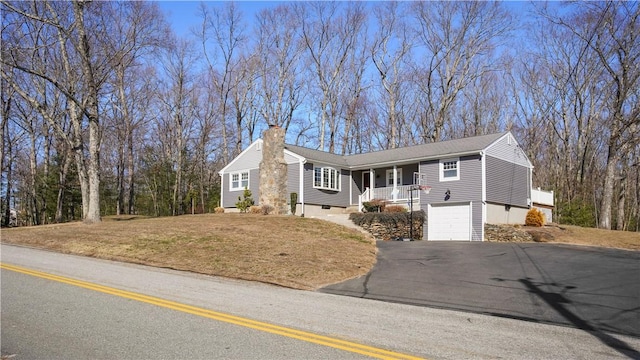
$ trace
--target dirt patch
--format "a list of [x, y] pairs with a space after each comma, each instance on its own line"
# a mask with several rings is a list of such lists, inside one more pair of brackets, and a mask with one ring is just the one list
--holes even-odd
[[2, 243], [19, 244], [67, 253], [195, 272], [205, 274], [265, 282], [298, 289], [313, 289], [366, 274], [373, 266], [376, 260], [376, 248], [374, 239], [361, 232], [321, 220], [288, 216], [240, 214], [208, 214], [161, 218], [108, 218], [101, 223], [90, 225], [74, 223], [34, 227], [2, 229]]

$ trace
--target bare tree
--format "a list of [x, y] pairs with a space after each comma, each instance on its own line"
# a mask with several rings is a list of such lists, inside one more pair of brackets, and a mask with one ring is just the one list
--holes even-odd
[[259, 93], [259, 110], [262, 117], [267, 124], [277, 125], [287, 130], [291, 124], [294, 114], [300, 105], [303, 98], [303, 80], [300, 75], [302, 71], [302, 56], [303, 46], [296, 34], [296, 30], [301, 26], [301, 20], [289, 5], [281, 5], [273, 9], [266, 9], [260, 12], [257, 16], [258, 25], [256, 30], [258, 39], [256, 49], [260, 88]]
[[311, 68], [316, 77], [319, 93], [319, 149], [335, 152], [336, 137], [339, 127], [340, 96], [345, 84], [345, 79], [348, 75], [346, 69], [351, 55], [364, 25], [365, 15], [362, 3], [348, 3], [344, 13], [340, 13], [340, 8], [337, 2], [318, 2], [316, 3], [298, 3], [295, 7], [297, 16], [303, 19], [300, 30], [300, 35], [306, 48]]
[[111, 43], [106, 44], [107, 48], [114, 54], [114, 74], [110, 81], [113, 88], [113, 94], [110, 100], [112, 107], [112, 121], [116, 135], [117, 161], [116, 177], [117, 189], [117, 198], [116, 211], [117, 215], [125, 213], [125, 203], [127, 206], [126, 213], [131, 214], [133, 210], [134, 196], [134, 175], [135, 171], [134, 152], [134, 133], [136, 129], [146, 119], [150, 100], [148, 88], [153, 77], [151, 72], [145, 69], [141, 62], [142, 58], [153, 53], [164, 46], [164, 40], [167, 36], [168, 31], [156, 4], [140, 2], [115, 3], [114, 8], [108, 9], [111, 20]]
[[[79, 0], [68, 3], [53, 2], [15, 3], [3, 2], [5, 9], [11, 13], [10, 28], [22, 39], [29, 39], [33, 41], [12, 43], [4, 54], [2, 61], [7, 65], [48, 82], [65, 95], [68, 101], [67, 105], [74, 129], [73, 139], [66, 139], [71, 143], [76, 155], [76, 162], [83, 195], [83, 218], [86, 223], [100, 222], [100, 143], [99, 90], [104, 83], [110, 68], [112, 55], [103, 50], [101, 41], [108, 37], [107, 27], [100, 21], [105, 19], [96, 16], [108, 3], [87, 3]], [[15, 89], [37, 109], [45, 108], [46, 104], [40, 102], [24, 91]], [[54, 129], [61, 127], [53, 118], [42, 115]], [[87, 120], [88, 141], [86, 143], [87, 152], [85, 156], [84, 119]], [[55, 53], [56, 57], [51, 58], [53, 46], [57, 46]], [[37, 56], [30, 57], [34, 52], [44, 57]], [[17, 89], [17, 84], [13, 81], [12, 86]], [[91, 31], [87, 31], [87, 26], [91, 26]]]
[[164, 152], [172, 162], [175, 173], [171, 210], [173, 216], [183, 214], [182, 204], [185, 195], [183, 177], [185, 171], [187, 146], [191, 135], [192, 125], [197, 113], [195, 108], [197, 96], [194, 83], [195, 77], [192, 71], [195, 59], [195, 55], [191, 43], [182, 40], [178, 40], [175, 47], [167, 51], [167, 55], [163, 63], [166, 80], [164, 84], [166, 90], [160, 95], [163, 108], [158, 116], [160, 128], [156, 134], [162, 143]]
[[[242, 21], [242, 14], [233, 2], [226, 3], [220, 8], [209, 9], [203, 4], [200, 9], [202, 20], [202, 27], [199, 36], [205, 57], [209, 67], [209, 75], [213, 81], [218, 102], [219, 118], [223, 143], [223, 158], [226, 163], [230, 161], [229, 151], [231, 148], [230, 144], [231, 135], [227, 123], [232, 112], [231, 103], [234, 89], [237, 85], [238, 74], [240, 63], [239, 59], [241, 47], [246, 39], [245, 33], [245, 26]], [[242, 147], [242, 126], [236, 126], [236, 140], [233, 147], [234, 155], [238, 154]]]
[[405, 125], [404, 117], [405, 113], [401, 107], [403, 85], [409, 75], [406, 66], [412, 46], [408, 25], [404, 22], [405, 15], [399, 2], [383, 2], [374, 9], [377, 27], [372, 46], [372, 60], [379, 75], [382, 92], [381, 97], [384, 104], [383, 110], [386, 114], [386, 125], [384, 129], [389, 135], [387, 148], [395, 148], [400, 145], [400, 131]]
[[[603, 128], [606, 140], [607, 153], [598, 224], [600, 228], [611, 229], [613, 200], [618, 166], [627, 153], [638, 143], [640, 122], [640, 109], [637, 105], [640, 74], [640, 50], [639, 27], [640, 9], [635, 2], [604, 2], [581, 4], [572, 16], [553, 14], [545, 9], [540, 13], [547, 19], [550, 26], [555, 26], [571, 35], [582, 44], [584, 59], [594, 56], [603, 71], [597, 76], [592, 76], [590, 80], [607, 85], [599, 89], [605, 97], [600, 104], [605, 111], [598, 114], [603, 121]], [[581, 62], [576, 65], [576, 71], [580, 70]]]
[[425, 103], [425, 112], [421, 119], [423, 141], [437, 141], [442, 140], [450, 112], [462, 90], [484, 74], [500, 67], [491, 57], [494, 49], [499, 45], [499, 41], [508, 34], [511, 28], [511, 21], [507, 13], [499, 2], [416, 2], [413, 7], [417, 24], [415, 31], [418, 41], [425, 53], [417, 59], [417, 78]]

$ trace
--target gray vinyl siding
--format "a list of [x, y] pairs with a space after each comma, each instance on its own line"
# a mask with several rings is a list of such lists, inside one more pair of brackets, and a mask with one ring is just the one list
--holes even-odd
[[504, 204], [521, 207], [528, 207], [528, 200], [530, 197], [530, 168], [490, 156], [486, 156], [486, 200], [493, 203]]
[[[349, 169], [340, 169], [341, 187], [341, 191], [332, 191], [313, 188], [313, 170], [314, 164], [310, 163], [306, 163], [304, 166], [304, 200], [306, 204], [346, 207], [350, 206], [349, 189], [349, 184], [351, 175]], [[316, 166], [323, 166], [321, 163]]]
[[[427, 175], [427, 184], [432, 187], [430, 194], [426, 195], [423, 193], [420, 194], [421, 207], [425, 210], [428, 203], [436, 204], [449, 202], [456, 203], [474, 201], [482, 202], [482, 163], [479, 155], [472, 155], [474, 156], [461, 157], [459, 164], [460, 179], [455, 181], [439, 182], [439, 160], [424, 161], [420, 163], [420, 173]], [[445, 199], [445, 192], [450, 189], [450, 195], [449, 199]]]
[[486, 149], [486, 153], [487, 155], [510, 162], [515, 163], [521, 166], [530, 167], [530, 163], [526, 155], [522, 149], [517, 143], [511, 134], [509, 133]]
[[[244, 189], [235, 191], [230, 191], [230, 181], [231, 173], [224, 173], [222, 180], [223, 203], [222, 206], [227, 208], [231, 207], [235, 207], [236, 202], [238, 201], [238, 197], [243, 195]], [[252, 192], [252, 196], [257, 206], [259, 202], [259, 169], [249, 169], [249, 190]]]
[[[225, 169], [225, 173], [234, 172], [247, 169], [255, 169], [259, 168], [260, 163], [262, 160], [262, 152], [261, 148], [262, 144], [254, 143], [249, 148], [240, 155]], [[285, 152], [284, 157], [287, 164], [299, 163], [299, 160], [294, 156], [289, 153]]]
[[362, 181], [362, 175], [363, 171], [352, 171], [352, 181], [353, 185], [352, 192], [352, 204], [357, 204], [359, 199], [359, 197], [362, 193], [364, 191]]
[[262, 159], [262, 151], [257, 149], [259, 148], [258, 143], [255, 143], [245, 151], [238, 157], [225, 169], [225, 173], [229, 173], [249, 169], [257, 169]]
[[[287, 188], [288, 194], [287, 201], [289, 202], [291, 192], [299, 193], [300, 167], [300, 163], [294, 163], [287, 166]], [[300, 198], [300, 194], [298, 194], [298, 198]]]
[[[466, 203], [472, 202], [472, 240], [478, 241], [482, 240], [482, 230], [483, 226], [482, 211], [482, 163], [480, 155], [474, 155], [472, 156], [460, 157], [459, 167], [460, 179], [455, 181], [440, 182], [439, 165], [439, 160], [434, 160], [421, 162], [419, 166], [420, 173], [427, 175], [427, 182], [432, 188], [429, 194], [420, 193], [420, 199], [421, 209], [427, 213], [427, 204]], [[427, 241], [428, 217], [424, 226], [423, 239]], [[447, 199], [445, 194], [448, 189], [451, 196]]]

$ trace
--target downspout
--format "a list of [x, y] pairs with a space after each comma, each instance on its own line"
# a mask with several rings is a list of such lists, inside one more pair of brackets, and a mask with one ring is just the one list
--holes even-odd
[[528, 202], [529, 208], [530, 210], [533, 206], [531, 190], [532, 192], [532, 178], [533, 168], [531, 167], [529, 167], [529, 177], [528, 196]]
[[487, 214], [486, 183], [486, 155], [484, 151], [480, 151], [481, 161], [481, 188], [482, 186], [481, 193], [482, 220], [481, 237], [481, 241], [484, 241], [485, 237], [485, 227]]
[[[353, 173], [350, 169], [349, 171], [349, 178], [348, 176], [349, 182], [349, 202], [350, 206], [353, 206], [353, 195], [352, 197], [353, 189]], [[342, 177], [342, 171], [340, 176]]]
[[220, 203], [217, 205], [224, 208], [224, 175], [223, 173], [219, 173], [221, 179], [220, 196]]
[[304, 193], [304, 165], [306, 161], [305, 159], [300, 159], [299, 176], [300, 180], [299, 181], [299, 201], [301, 205], [301, 217], [304, 217], [305, 210]]

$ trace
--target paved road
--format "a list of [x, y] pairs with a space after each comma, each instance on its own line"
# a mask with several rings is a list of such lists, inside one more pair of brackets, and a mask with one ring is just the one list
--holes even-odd
[[529, 243], [523, 244], [506, 243], [432, 242], [379, 242], [378, 264], [367, 276], [324, 288], [322, 292], [410, 304], [468, 311], [534, 321], [566, 325], [597, 332], [613, 332], [640, 337], [640, 252], [577, 246]]
[[[631, 358], [640, 356], [640, 339], [609, 333], [606, 342], [601, 336], [572, 328], [534, 323], [477, 314], [361, 299], [314, 292], [298, 291], [268, 285], [66, 255], [11, 246], [1, 245], [2, 272], [1, 295], [2, 355], [17, 355], [11, 359], [52, 358], [80, 359], [91, 358], [144, 359], [151, 358], [244, 358], [361, 358], [359, 354], [271, 333], [200, 316], [200, 312], [215, 311], [289, 328], [396, 352], [434, 359], [539, 358]], [[118, 289], [112, 295], [6, 269], [9, 264]], [[179, 304], [173, 310], [138, 300], [142, 295], [125, 299], [117, 294], [123, 291], [143, 294]], [[204, 309], [187, 315], [177, 309], [186, 305]]]

